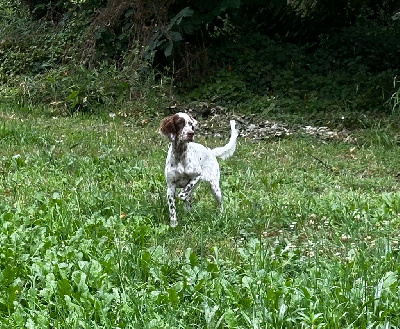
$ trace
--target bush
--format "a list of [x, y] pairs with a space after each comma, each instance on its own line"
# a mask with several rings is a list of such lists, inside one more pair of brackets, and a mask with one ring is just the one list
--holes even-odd
[[230, 71], [229, 65], [227, 68], [218, 72], [209, 82], [202, 85], [193, 91], [188, 93], [187, 98], [190, 100], [206, 100], [214, 103], [225, 104], [236, 104], [245, 101], [249, 96], [245, 82], [241, 80], [240, 76], [234, 72]]
[[81, 33], [89, 28], [90, 11], [77, 12], [73, 11], [68, 14], [55, 26], [45, 20], [36, 22], [31, 20], [27, 14], [18, 16], [12, 7], [8, 7], [9, 16], [0, 17], [0, 65], [0, 95], [10, 98], [24, 106], [44, 104], [60, 109], [64, 113], [72, 113], [77, 111], [94, 112], [103, 107], [111, 108], [117, 106], [139, 109], [133, 105], [139, 101], [150, 102], [155, 106], [166, 99], [168, 79], [160, 79], [147, 61], [140, 58], [140, 45], [130, 47], [129, 51], [121, 52], [117, 60], [108, 59], [101, 62], [83, 63], [81, 47], [84, 43], [86, 33]]
[[[258, 33], [240, 39], [233, 36], [223, 44], [210, 50], [209, 57], [213, 64], [225, 68], [224, 75], [219, 74], [217, 79], [205, 80], [202, 85], [193, 86], [195, 90], [190, 93], [191, 101], [194, 97], [200, 100], [217, 101], [223, 99], [224, 103], [248, 101], [256, 95], [281, 97], [314, 102], [313, 108], [326, 110], [327, 104], [330, 109], [333, 103], [352, 111], [388, 110], [387, 101], [394, 92], [392, 81], [394, 76], [399, 74], [400, 60], [395, 56], [400, 50], [397, 40], [397, 27], [394, 25], [390, 27], [371, 25], [364, 26], [344, 28], [336, 33], [322, 35], [317, 43], [298, 45], [281, 40], [277, 41]], [[228, 72], [227, 67], [232, 68], [232, 72]]]
[[130, 107], [131, 110], [135, 110], [135, 106], [129, 106], [140, 101], [144, 103], [151, 101], [161, 104], [166, 101], [166, 89], [168, 86], [163, 81], [157, 82], [154, 72], [151, 68], [145, 69], [141, 72], [127, 69], [121, 70], [107, 64], [105, 64], [96, 69], [89, 70], [82, 65], [76, 66], [65, 66], [55, 70], [51, 70], [43, 74], [29, 77], [25, 76], [20, 88], [17, 96], [21, 101], [21, 105], [48, 104], [53, 107], [62, 110], [63, 113], [68, 114], [76, 112], [95, 112], [105, 108], [110, 109]]

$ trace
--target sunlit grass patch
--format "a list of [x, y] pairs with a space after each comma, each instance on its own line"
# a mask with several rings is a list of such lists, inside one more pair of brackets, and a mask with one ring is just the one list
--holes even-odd
[[[191, 212], [187, 213], [178, 201], [179, 227], [169, 228], [163, 174], [167, 144], [157, 133], [157, 123], [135, 124], [122, 117], [96, 116], [54, 117], [15, 111], [3, 116], [0, 131], [0, 171], [0, 322], [3, 327], [65, 328], [161, 328], [350, 328], [395, 327], [399, 322], [399, 251], [400, 199], [398, 175], [399, 162], [397, 144], [366, 142], [371, 131], [359, 132], [357, 144], [340, 141], [328, 142], [300, 135], [262, 141], [240, 138], [234, 157], [220, 163], [224, 207], [220, 214], [206, 184], [199, 186]], [[206, 138], [207, 145], [220, 145], [221, 139]], [[377, 134], [393, 135], [386, 129], [374, 128]]]

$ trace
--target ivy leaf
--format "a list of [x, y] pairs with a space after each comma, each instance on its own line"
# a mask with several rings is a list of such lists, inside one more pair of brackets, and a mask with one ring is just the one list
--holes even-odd
[[70, 295], [71, 291], [71, 286], [68, 280], [66, 279], [62, 279], [57, 282], [57, 283], [58, 292], [61, 296]]
[[183, 40], [183, 38], [181, 34], [181, 33], [174, 31], [170, 31], [168, 35], [169, 35], [170, 39], [174, 42], [177, 42]]
[[172, 54], [173, 44], [174, 43], [170, 42], [167, 47], [164, 51], [164, 55], [167, 57], [171, 55]]
[[183, 17], [189, 17], [193, 15], [194, 11], [188, 7], [187, 7], [183, 9], [174, 17], [173, 17], [167, 27], [167, 30], [169, 30], [175, 25], [179, 25], [181, 22]]

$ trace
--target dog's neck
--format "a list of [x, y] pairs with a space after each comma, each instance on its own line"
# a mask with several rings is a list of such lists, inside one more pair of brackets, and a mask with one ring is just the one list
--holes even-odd
[[171, 142], [172, 154], [175, 160], [175, 161], [180, 162], [184, 159], [186, 158], [186, 154], [188, 143], [189, 142], [184, 141], [180, 141], [177, 137], [175, 140]]

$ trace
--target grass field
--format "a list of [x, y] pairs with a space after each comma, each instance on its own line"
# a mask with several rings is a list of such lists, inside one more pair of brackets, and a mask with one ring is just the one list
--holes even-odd
[[[188, 213], [178, 204], [179, 227], [169, 228], [163, 172], [168, 142], [157, 134], [158, 123], [137, 122], [134, 118], [99, 116], [60, 117], [45, 111], [41, 114], [2, 106], [0, 129], [0, 328], [305, 328], [400, 328], [400, 199], [399, 186], [400, 158], [394, 128], [386, 121], [372, 122], [369, 129], [354, 131], [355, 140], [351, 143], [343, 141], [324, 141], [301, 135], [263, 141], [240, 139], [234, 157], [220, 162], [224, 207], [221, 214], [217, 212], [212, 196], [204, 184], [198, 189], [192, 212]], [[220, 146], [227, 139], [201, 138], [197, 140], [209, 146]]]

